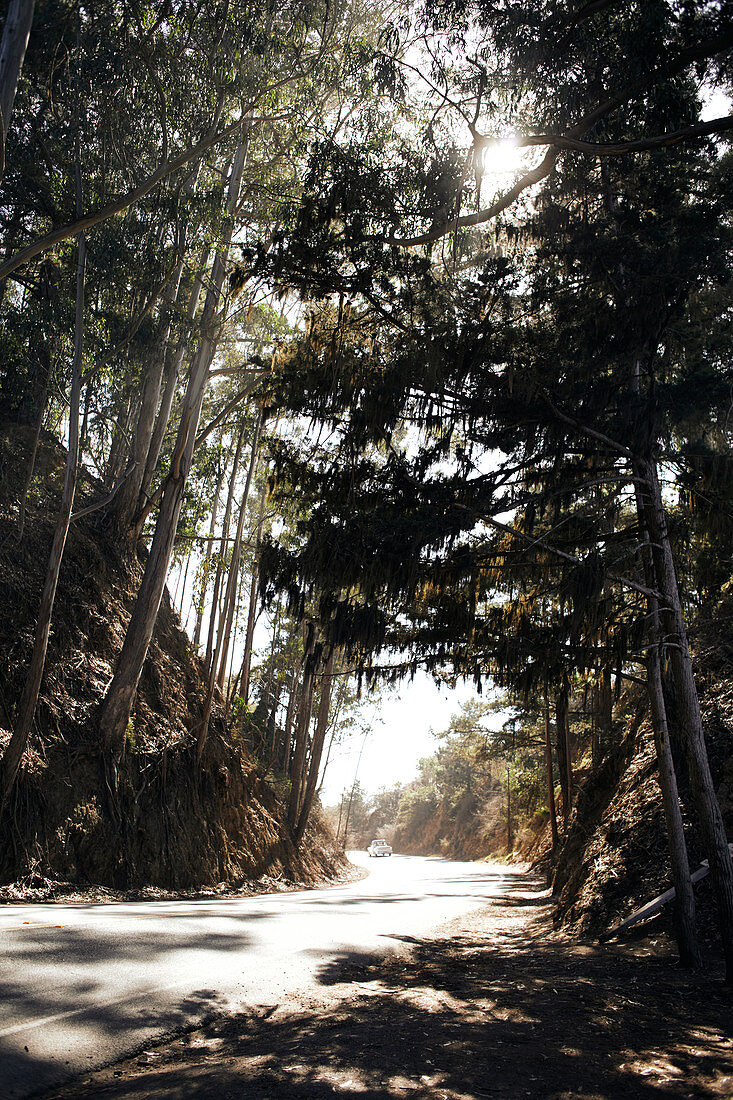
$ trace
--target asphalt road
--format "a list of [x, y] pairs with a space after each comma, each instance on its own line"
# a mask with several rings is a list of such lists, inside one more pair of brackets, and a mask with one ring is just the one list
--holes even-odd
[[329, 971], [342, 962], [384, 951], [490, 901], [501, 891], [504, 878], [500, 866], [404, 856], [370, 859], [363, 853], [349, 853], [353, 861], [369, 869], [369, 877], [349, 885], [237, 899], [96, 904], [0, 905], [0, 932], [4, 949], [0, 961], [0, 1098], [18, 1100], [130, 1054], [155, 1038], [190, 1024], [212, 1012], [244, 1006], [273, 1005], [286, 996], [328, 981]]

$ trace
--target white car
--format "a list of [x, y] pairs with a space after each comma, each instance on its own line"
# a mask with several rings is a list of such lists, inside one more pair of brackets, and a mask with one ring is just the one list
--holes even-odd
[[371, 842], [367, 849], [367, 852], [370, 857], [387, 856], [391, 856], [392, 852], [391, 846], [384, 839], [376, 839]]

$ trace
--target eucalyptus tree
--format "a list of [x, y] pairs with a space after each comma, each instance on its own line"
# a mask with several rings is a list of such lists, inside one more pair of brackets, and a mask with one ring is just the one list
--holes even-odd
[[0, 141], [0, 178], [3, 171], [5, 159], [4, 151], [11, 120], [13, 105], [33, 19], [35, 0], [11, 0], [4, 20], [2, 38], [0, 42]]
[[[145, 351], [147, 322], [176, 265], [175, 242], [165, 238], [170, 196], [163, 195], [131, 212], [124, 227], [107, 223], [91, 241], [82, 225], [86, 204], [104, 203], [109, 190], [128, 184], [139, 162], [155, 157], [160, 141], [167, 147], [173, 93], [166, 99], [161, 80], [174, 64], [172, 35], [151, 55], [151, 38], [160, 28], [147, 8], [110, 2], [102, 5], [45, 3], [36, 14], [15, 102], [15, 122], [7, 146], [9, 157], [3, 182], [2, 207], [6, 254], [14, 251], [23, 237], [70, 220], [77, 224], [78, 255], [65, 244], [45, 253], [40, 263], [26, 263], [4, 284], [2, 297], [4, 358], [0, 387], [6, 416], [33, 424], [36, 432], [20, 507], [19, 534], [22, 538], [26, 499], [42, 425], [49, 410], [65, 417], [66, 387], [70, 381], [68, 474], [42, 596], [27, 682], [4, 764], [4, 796], [9, 793], [29, 734], [42, 676], [55, 591], [70, 520], [101, 505], [87, 502], [73, 514], [77, 470], [87, 454], [96, 454], [91, 466], [97, 474], [104, 471], [105, 460], [95, 422], [95, 396], [106, 388], [116, 389], [119, 377], [112, 368], [136, 362], [136, 352]], [[119, 108], [124, 93], [137, 103], [137, 115]], [[77, 270], [75, 285], [66, 275], [75, 263]]]
[[[271, 206], [269, 192], [273, 179], [268, 161], [283, 162], [281, 153], [270, 155], [271, 130], [249, 109], [242, 117], [229, 164], [226, 205], [200, 323], [200, 339], [190, 364], [187, 384], [180, 411], [178, 432], [170, 470], [164, 483], [151, 549], [120, 657], [102, 709], [100, 724], [106, 750], [119, 752], [162, 596], [188, 471], [192, 461], [200, 413], [229, 297], [238, 284], [229, 282], [229, 257], [236, 229], [265, 237], [264, 250], [271, 232], [268, 222]], [[326, 8], [311, 3], [265, 9], [259, 15], [261, 22], [253, 22], [253, 13], [227, 9], [228, 20], [217, 48], [222, 58], [229, 58], [241, 81], [240, 98], [262, 97], [263, 86], [285, 117], [294, 117], [295, 133], [310, 132], [316, 118], [324, 126], [330, 116], [338, 123], [343, 84], [353, 60], [352, 37], [362, 31], [356, 10], [346, 6]], [[249, 47], [249, 35], [264, 35], [255, 51]], [[199, 732], [199, 754], [204, 750], [206, 721]], [[237, 282], [249, 282], [246, 273]]]
[[[303, 3], [282, 6], [221, 3], [206, 6], [187, 0], [139, 5], [121, 0], [70, 5], [52, 0], [37, 11], [18, 89], [0, 212], [5, 233], [2, 401], [11, 416], [36, 424], [36, 439], [50, 403], [63, 415], [71, 339], [75, 307], [64, 280], [73, 256], [67, 242], [86, 232], [91, 257], [86, 270], [84, 413], [81, 436], [88, 465], [105, 480], [106, 495], [85, 502], [82, 513], [96, 508], [115, 532], [135, 544], [152, 509], [158, 509], [152, 548], [121, 661], [100, 719], [108, 745], [118, 745], [150, 638], [170, 560], [187, 473], [199, 435], [197, 428], [223, 318], [243, 287], [229, 282], [231, 241], [261, 237], [265, 248], [277, 222], [280, 194], [298, 189], [297, 166], [314, 129], [338, 126], [349, 82], [364, 85], [358, 62], [368, 30], [358, 6]], [[84, 206], [75, 208], [73, 192], [63, 186], [73, 134], [80, 135]], [[242, 371], [244, 400], [265, 371], [258, 366], [254, 380]], [[188, 361], [188, 380], [175, 410], [179, 375]], [[171, 412], [177, 420], [172, 447], [165, 443]]]

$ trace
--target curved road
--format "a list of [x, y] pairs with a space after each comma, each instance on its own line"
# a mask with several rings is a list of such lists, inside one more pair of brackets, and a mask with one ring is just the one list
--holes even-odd
[[0, 961], [0, 1097], [16, 1100], [129, 1054], [148, 1042], [213, 1012], [251, 1005], [273, 1005], [289, 994], [316, 986], [334, 963], [380, 952], [488, 902], [502, 890], [504, 875], [500, 866], [404, 856], [370, 859], [363, 853], [350, 853], [351, 859], [371, 872], [363, 881], [330, 888], [218, 900], [0, 906], [0, 933], [4, 947]]

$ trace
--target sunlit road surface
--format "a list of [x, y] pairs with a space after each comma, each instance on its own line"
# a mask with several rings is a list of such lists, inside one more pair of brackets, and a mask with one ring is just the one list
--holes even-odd
[[371, 859], [363, 853], [350, 853], [351, 860], [368, 869], [369, 877], [349, 885], [238, 899], [92, 904], [0, 906], [0, 930], [3, 946], [0, 969], [0, 1097], [17, 1100], [130, 1054], [152, 1040], [216, 1011], [259, 1005], [274, 1005], [287, 995], [317, 987], [337, 962], [385, 951], [488, 902], [501, 892], [505, 877], [500, 866], [401, 856]]

